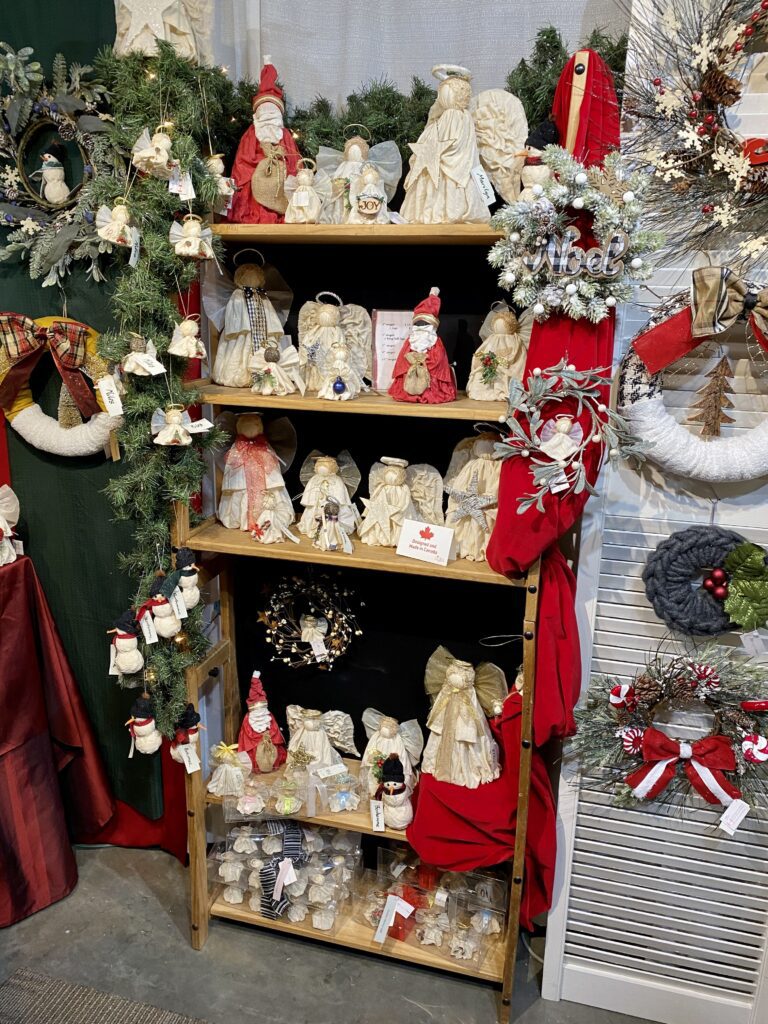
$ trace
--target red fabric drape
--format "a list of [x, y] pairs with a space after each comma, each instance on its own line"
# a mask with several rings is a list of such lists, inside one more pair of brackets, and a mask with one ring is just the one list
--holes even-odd
[[[254, 171], [263, 158], [264, 152], [261, 144], [257, 138], [253, 126], [250, 126], [241, 139], [232, 168], [232, 176], [237, 187], [227, 218], [231, 223], [283, 223], [284, 215], [268, 209], [263, 206], [254, 199], [251, 189], [251, 179]], [[292, 135], [288, 129], [284, 128], [282, 144], [285, 155], [285, 176], [295, 175], [300, 155]]]
[[11, 483], [6, 434], [7, 426], [4, 414], [0, 409], [0, 485]]
[[[588, 55], [585, 92], [579, 114], [579, 122], [572, 154], [585, 165], [601, 165], [607, 152], [620, 146], [620, 117], [612, 73], [602, 58], [594, 50], [585, 50]], [[581, 80], [576, 71], [579, 61], [575, 55], [569, 61], [560, 76], [553, 103], [553, 118], [557, 127], [561, 146], [566, 144], [569, 115], [574, 83]]]

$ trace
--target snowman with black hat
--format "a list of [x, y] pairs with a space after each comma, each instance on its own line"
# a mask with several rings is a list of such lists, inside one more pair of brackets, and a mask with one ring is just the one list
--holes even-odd
[[162, 735], [157, 728], [149, 694], [145, 693], [135, 700], [131, 708], [131, 716], [127, 722], [132, 739], [129, 757], [133, 757], [134, 749], [143, 754], [153, 754], [159, 749], [162, 743]]
[[199, 757], [188, 759], [184, 747], [191, 746], [196, 756], [199, 745], [199, 733], [201, 717], [190, 701], [174, 725], [174, 738], [171, 743], [171, 758], [180, 763], [186, 763], [190, 760], [199, 764]]
[[384, 821], [387, 827], [399, 830], [405, 830], [413, 819], [413, 812], [409, 789], [405, 782], [405, 775], [403, 765], [398, 754], [392, 753], [381, 763], [381, 781], [376, 794], [376, 799], [382, 800]]

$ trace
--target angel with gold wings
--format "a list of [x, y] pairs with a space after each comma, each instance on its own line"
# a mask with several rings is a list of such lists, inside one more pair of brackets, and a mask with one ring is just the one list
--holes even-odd
[[288, 749], [289, 763], [292, 754], [296, 755], [300, 753], [311, 769], [341, 764], [342, 760], [339, 750], [359, 756], [359, 752], [354, 745], [354, 726], [351, 718], [347, 713], [339, 711], [330, 711], [323, 713], [317, 710], [306, 709], [298, 705], [287, 705], [286, 713], [290, 734]]

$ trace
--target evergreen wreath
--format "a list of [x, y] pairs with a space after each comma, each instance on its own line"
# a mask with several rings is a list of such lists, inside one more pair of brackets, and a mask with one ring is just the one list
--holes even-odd
[[[572, 742], [583, 771], [614, 793], [614, 804], [627, 807], [653, 798], [666, 802], [682, 797], [686, 803], [696, 792], [712, 805], [742, 799], [754, 807], [768, 808], [768, 694], [764, 669], [712, 642], [685, 655], [666, 660], [657, 653], [630, 684], [609, 676], [593, 678], [585, 704], [576, 711], [578, 731]], [[713, 726], [707, 737], [690, 744], [674, 740], [653, 725], [660, 711], [693, 711], [706, 709], [713, 713]]]
[[[492, 217], [491, 226], [506, 235], [493, 246], [488, 257], [492, 266], [499, 270], [499, 286], [512, 292], [513, 303], [521, 307], [532, 306], [535, 319], [542, 321], [555, 312], [577, 319], [586, 318], [595, 324], [606, 318], [617, 304], [631, 300], [635, 284], [651, 276], [652, 269], [648, 257], [661, 243], [659, 234], [640, 227], [642, 201], [649, 179], [647, 174], [631, 169], [618, 152], [607, 154], [603, 168], [587, 168], [560, 146], [546, 146], [541, 159], [553, 172], [545, 183], [533, 186], [535, 198], [506, 205]], [[593, 214], [592, 232], [600, 249], [585, 250], [578, 245], [581, 230], [572, 223], [582, 210]]]

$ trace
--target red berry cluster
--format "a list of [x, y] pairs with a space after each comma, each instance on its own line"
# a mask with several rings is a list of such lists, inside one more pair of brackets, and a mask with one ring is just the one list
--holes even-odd
[[[739, 28], [741, 33], [747, 41], [754, 35], [754, 24], [764, 18], [766, 12], [768, 12], [768, 0], [762, 0], [759, 10], [755, 10], [750, 16], [748, 22]], [[744, 49], [744, 43], [740, 41], [735, 41], [732, 46], [732, 51], [738, 53]]]
[[723, 601], [728, 597], [728, 577], [726, 572], [721, 568], [714, 568], [704, 581], [703, 586], [716, 600]]

